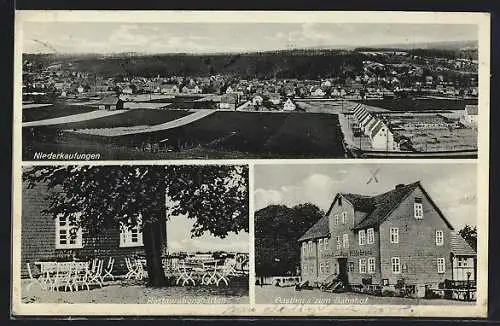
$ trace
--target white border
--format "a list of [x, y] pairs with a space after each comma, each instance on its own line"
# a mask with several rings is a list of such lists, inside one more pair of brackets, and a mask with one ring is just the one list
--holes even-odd
[[[425, 23], [448, 24], [474, 24], [478, 26], [479, 39], [479, 105], [478, 160], [425, 159], [391, 160], [378, 159], [276, 160], [238, 160], [112, 161], [88, 161], [84, 164], [98, 165], [202, 164], [250, 164], [250, 212], [253, 212], [253, 164], [371, 164], [375, 163], [394, 164], [434, 163], [443, 164], [443, 169], [448, 164], [477, 162], [478, 178], [478, 299], [474, 306], [427, 306], [421, 305], [411, 306], [375, 305], [357, 306], [335, 305], [264, 305], [254, 304], [254, 292], [255, 276], [250, 276], [250, 303], [246, 305], [180, 305], [90, 304], [22, 304], [21, 299], [19, 276], [12, 279], [12, 314], [19, 315], [180, 315], [286, 316], [362, 316], [455, 317], [486, 317], [487, 310], [488, 256], [489, 133], [490, 49], [490, 17], [489, 13], [415, 12], [317, 12], [309, 11], [300, 12], [226, 11], [22, 11], [17, 11], [15, 17], [15, 74], [14, 78], [15, 90], [21, 90], [22, 66], [22, 23], [27, 21], [104, 22], [183, 22], [286, 23], [308, 22], [363, 23]], [[61, 165], [83, 164], [79, 161], [21, 162], [21, 130], [22, 100], [20, 91], [15, 91], [14, 96], [13, 163], [13, 178], [12, 182], [13, 198], [12, 231], [13, 250], [12, 275], [20, 275], [21, 225], [21, 165]], [[250, 213], [250, 266], [252, 271], [255, 265], [253, 239], [253, 213]]]

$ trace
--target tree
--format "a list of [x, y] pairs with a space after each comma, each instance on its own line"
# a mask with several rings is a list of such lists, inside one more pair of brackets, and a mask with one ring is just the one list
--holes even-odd
[[477, 250], [477, 228], [475, 225], [474, 227], [467, 225], [465, 225], [458, 233], [462, 236], [469, 245], [475, 250]]
[[291, 273], [295, 273], [296, 268], [300, 265], [300, 249], [297, 240], [313, 225], [325, 214], [318, 207], [309, 203], [295, 206], [291, 208], [283, 205], [271, 205], [256, 212], [255, 215], [255, 244], [256, 274], [260, 276], [283, 275]]
[[80, 214], [78, 221], [84, 232], [95, 234], [121, 223], [129, 227], [141, 226], [148, 271], [148, 286], [162, 286], [166, 284], [161, 258], [161, 249], [165, 244], [165, 222], [170, 216], [184, 214], [195, 220], [191, 233], [194, 238], [208, 232], [215, 236], [223, 238], [230, 232], [248, 231], [248, 170], [246, 166], [212, 165], [186, 166], [182, 165], [160, 166], [153, 166], [78, 166], [50, 167], [38, 166], [27, 169], [23, 172], [23, 179], [29, 188], [41, 183], [46, 184], [49, 190], [49, 206], [44, 213], [55, 218], [59, 215], [71, 218], [76, 213]]

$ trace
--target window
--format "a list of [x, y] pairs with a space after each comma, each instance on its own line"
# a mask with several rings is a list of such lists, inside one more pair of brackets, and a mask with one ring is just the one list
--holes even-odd
[[307, 247], [306, 246], [306, 242], [303, 242], [302, 245], [302, 253], [305, 254], [306, 252]]
[[390, 228], [390, 243], [394, 243], [395, 244], [399, 243], [399, 229], [397, 228]]
[[323, 242], [324, 249], [327, 250], [328, 248], [328, 238], [325, 238]]
[[346, 222], [347, 213], [346, 212], [342, 212], [342, 224], [345, 224]]
[[358, 233], [359, 239], [359, 243], [360, 247], [361, 245], [365, 245], [366, 241], [366, 235], [364, 230], [360, 230]]
[[457, 260], [458, 267], [470, 267], [469, 264], [469, 263], [468, 259], [463, 257], [459, 257]]
[[328, 274], [330, 273], [329, 263], [327, 260], [325, 263], [325, 268], [324, 266], [325, 270], [325, 273]]
[[82, 229], [78, 225], [78, 221], [79, 213], [71, 216], [67, 216], [59, 215], [56, 219], [56, 249], [66, 249], [83, 248], [83, 242]]
[[308, 250], [310, 253], [313, 252], [313, 245], [312, 241], [309, 241], [308, 244], [308, 249], [310, 250]]
[[323, 244], [323, 239], [319, 239], [318, 242], [318, 249], [321, 253]]
[[120, 247], [134, 247], [143, 246], [143, 242], [142, 233], [140, 230], [140, 226], [128, 227], [126, 225], [122, 224], [120, 227]]
[[340, 236], [337, 236], [336, 239], [336, 247], [337, 249], [341, 249], [341, 243]]
[[361, 274], [365, 274], [367, 271], [366, 260], [365, 258], [361, 258], [360, 260], [359, 258], [359, 271]]
[[417, 219], [423, 219], [423, 207], [421, 198], [415, 198], [414, 205], [414, 217]]
[[337, 214], [335, 214], [334, 218], [335, 216], [335, 225], [338, 225], [339, 223], [339, 215]]
[[402, 273], [401, 272], [401, 268], [400, 261], [399, 257], [392, 257], [391, 260], [392, 272], [396, 274]]
[[319, 265], [319, 274], [324, 274], [324, 264], [322, 261]]
[[372, 228], [368, 228], [366, 234], [367, 232], [367, 244], [373, 244], [374, 242], [374, 229]]
[[375, 273], [375, 259], [374, 257], [370, 257], [369, 259], [368, 257], [368, 273]]
[[444, 244], [444, 238], [443, 231], [441, 230], [437, 230], [436, 233], [436, 245], [441, 246]]
[[348, 267], [348, 271], [350, 272], [354, 272], [355, 267], [354, 262], [349, 262]]
[[343, 248], [349, 248], [349, 243], [348, 234], [343, 234]]
[[443, 258], [438, 258], [437, 261], [437, 269], [438, 273], [445, 273], [445, 259]]

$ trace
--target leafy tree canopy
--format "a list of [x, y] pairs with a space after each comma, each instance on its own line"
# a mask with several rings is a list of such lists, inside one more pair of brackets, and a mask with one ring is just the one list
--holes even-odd
[[460, 231], [459, 229], [459, 233], [471, 247], [475, 250], [477, 250], [477, 227], [475, 226], [473, 227], [469, 225], [465, 225]]
[[300, 248], [297, 240], [313, 225], [324, 215], [323, 211], [313, 204], [308, 203], [295, 206], [291, 208], [283, 205], [272, 205], [255, 212], [255, 240], [256, 274], [260, 276], [273, 275], [285, 275], [291, 273], [295, 273], [296, 268], [300, 265]]
[[213, 235], [224, 238], [230, 232], [248, 231], [248, 168], [243, 166], [215, 165], [185, 166], [181, 165], [161, 166], [72, 166], [56, 167], [38, 166], [26, 169], [23, 174], [23, 179], [30, 188], [41, 182], [48, 185], [50, 205], [44, 212], [55, 217], [60, 214], [70, 216], [79, 213], [79, 223], [84, 229], [98, 231], [106, 227], [112, 227], [120, 222], [130, 226], [135, 226], [140, 218], [143, 226], [168, 217], [166, 213], [167, 203], [169, 212], [174, 215], [184, 214], [195, 220], [192, 231], [192, 236], [200, 236], [205, 232], [209, 232]]

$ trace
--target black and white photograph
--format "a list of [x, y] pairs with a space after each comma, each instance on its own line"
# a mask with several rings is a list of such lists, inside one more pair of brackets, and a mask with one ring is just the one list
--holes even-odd
[[21, 242], [21, 295], [23, 303], [106, 303], [191, 304], [249, 304], [248, 167], [228, 165], [174, 166], [152, 165], [148, 166], [47, 166], [25, 167], [23, 173], [23, 194]]
[[256, 303], [276, 304], [367, 305], [476, 305], [476, 284], [478, 280], [477, 249], [478, 220], [488, 218], [477, 214], [477, 166], [473, 163], [458, 163], [453, 165], [433, 164], [371, 164], [349, 165], [344, 164], [276, 165], [255, 165], [255, 287]]
[[151, 22], [64, 21], [22, 21], [22, 117], [22, 158], [27, 161], [52, 160], [259, 159], [352, 158], [476, 158], [478, 149], [478, 72], [478, 25], [468, 23], [447, 23], [293, 22], [283, 23], [261, 22]]
[[199, 316], [281, 316], [486, 317], [488, 304], [488, 224], [491, 15], [485, 12], [319, 11], [115, 10], [17, 10], [15, 16], [14, 62], [12, 264], [12, 314], [18, 316]]

